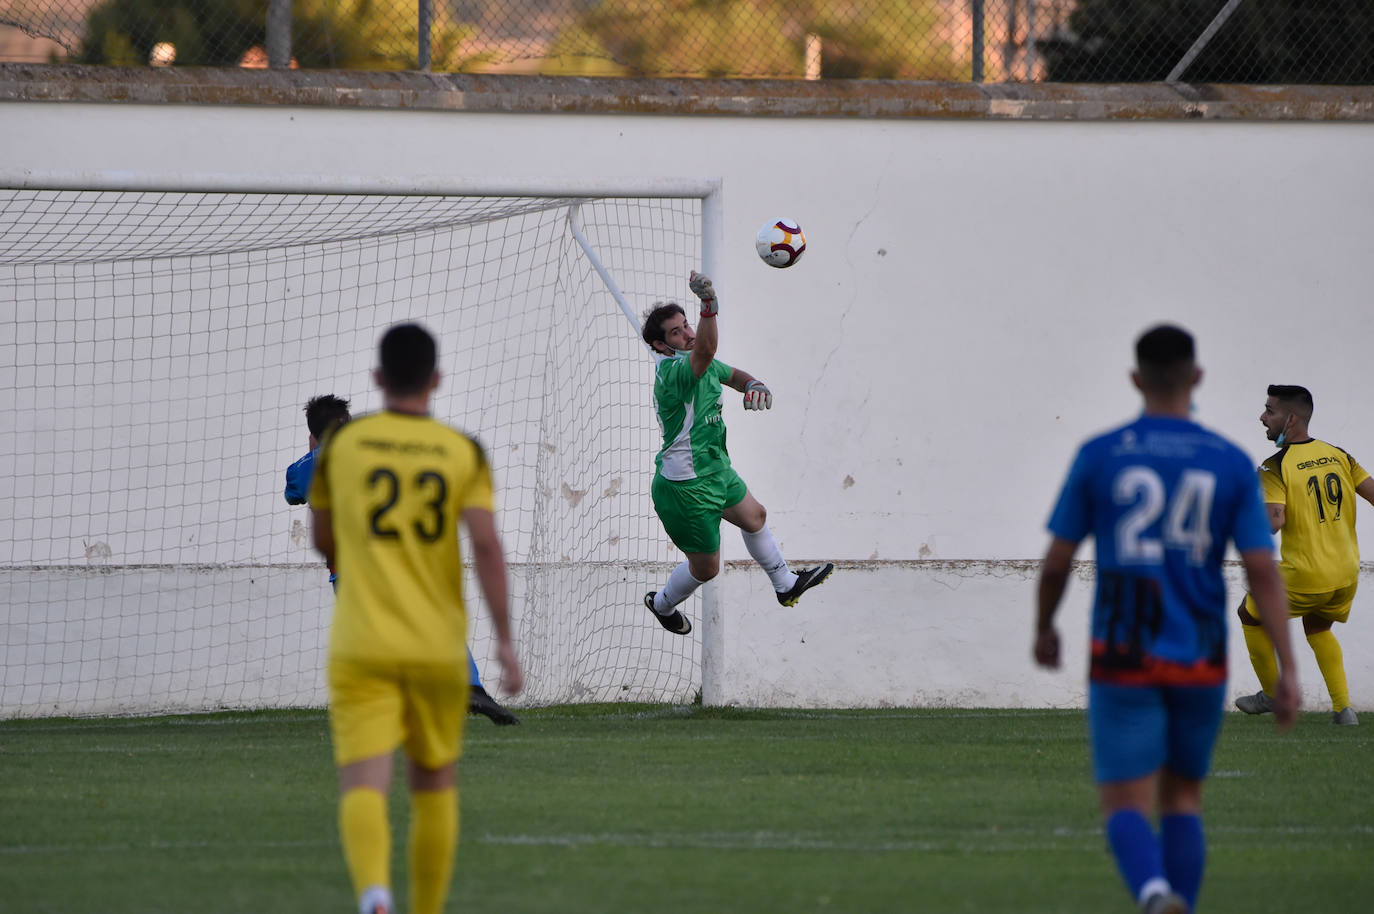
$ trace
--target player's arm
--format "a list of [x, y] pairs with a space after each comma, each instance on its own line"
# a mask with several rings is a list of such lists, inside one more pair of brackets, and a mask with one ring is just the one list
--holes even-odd
[[732, 368], [730, 376], [723, 382], [726, 386], [744, 394], [744, 406], [746, 410], [755, 410], [770, 409], [772, 404], [772, 394], [765, 384], [750, 374], [737, 368]]
[[1286, 505], [1288, 493], [1281, 469], [1274, 457], [1265, 461], [1260, 465], [1258, 474], [1261, 496], [1271, 533], [1275, 533], [1282, 529], [1286, 521]]
[[1366, 478], [1356, 486], [1356, 493], [1363, 497], [1367, 501], [1374, 505], [1374, 476]]
[[314, 468], [303, 464], [306, 458], [302, 458], [288, 466], [285, 476], [284, 498], [289, 505], [300, 505], [306, 503], [311, 480], [308, 470]]
[[336, 548], [331, 519], [331, 511], [311, 508], [312, 522], [312, 538], [316, 549], [320, 552], [331, 569], [335, 567], [335, 554]]
[[1279, 677], [1274, 696], [1274, 712], [1279, 729], [1285, 731], [1292, 727], [1299, 702], [1299, 696], [1294, 659], [1289, 636], [1287, 595], [1271, 550], [1266, 548], [1245, 550], [1240, 555], [1246, 574], [1249, 592], [1257, 605], [1260, 620], [1275, 648], [1279, 665]]
[[715, 357], [718, 346], [718, 330], [716, 317], [718, 309], [718, 298], [709, 277], [694, 271], [690, 274], [689, 283], [690, 290], [700, 299], [700, 318], [697, 325], [695, 342], [690, 353], [690, 364], [696, 377], [701, 378], [710, 366]]
[[732, 368], [731, 374], [723, 383], [727, 386], [739, 392], [743, 393], [746, 389], [748, 383], [756, 380], [752, 375], [738, 368]]
[[462, 511], [463, 521], [469, 533], [478, 580], [490, 614], [498, 643], [498, 659], [502, 668], [501, 686], [507, 693], [515, 694], [523, 688], [523, 676], [514, 647], [510, 628], [507, 573], [503, 550], [495, 523], [493, 512], [484, 508], [469, 508]]
[[284, 497], [287, 504], [295, 506], [303, 504], [307, 501], [304, 488], [300, 485], [294, 477], [290, 469], [287, 470], [286, 483], [284, 491]]
[[1060, 664], [1060, 642], [1053, 620], [1067, 587], [1073, 557], [1078, 547], [1077, 542], [1053, 536], [1042, 563], [1037, 592], [1037, 610], [1036, 631], [1033, 652], [1037, 664], [1050, 669], [1058, 669]]

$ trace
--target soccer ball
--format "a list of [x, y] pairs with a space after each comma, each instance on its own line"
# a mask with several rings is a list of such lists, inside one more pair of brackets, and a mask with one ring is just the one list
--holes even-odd
[[790, 267], [798, 261], [806, 249], [805, 237], [799, 224], [793, 219], [779, 219], [767, 223], [761, 227], [756, 236], [756, 249], [761, 259], [770, 266], [777, 268]]

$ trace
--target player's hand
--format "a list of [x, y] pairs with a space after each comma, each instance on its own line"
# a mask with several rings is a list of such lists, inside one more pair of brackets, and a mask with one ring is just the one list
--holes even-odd
[[1060, 641], [1057, 631], [1052, 627], [1038, 631], [1034, 644], [1033, 654], [1037, 664], [1048, 669], [1058, 669], [1060, 665]]
[[772, 404], [772, 395], [768, 388], [762, 382], [755, 379], [748, 382], [744, 392], [744, 409], [749, 410], [759, 410], [770, 409]]
[[512, 643], [506, 641], [498, 643], [498, 659], [502, 671], [500, 681], [501, 690], [507, 694], [513, 695], [521, 691], [524, 683], [522, 671]]
[[689, 277], [689, 288], [701, 301], [700, 315], [704, 317], [715, 317], [718, 310], [718, 300], [710, 278], [693, 270]]
[[1300, 695], [1295, 675], [1288, 671], [1282, 671], [1276, 685], [1273, 706], [1273, 711], [1278, 731], [1285, 734], [1293, 727], [1300, 702]]

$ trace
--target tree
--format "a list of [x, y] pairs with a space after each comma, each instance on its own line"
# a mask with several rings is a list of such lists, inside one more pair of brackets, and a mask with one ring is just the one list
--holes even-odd
[[153, 46], [166, 41], [176, 47], [177, 64], [234, 65], [244, 50], [265, 39], [264, 10], [250, 0], [215, 0], [211, 3], [188, 0], [108, 0], [89, 9], [81, 51], [77, 56], [79, 62], [128, 66], [147, 65]]
[[[293, 53], [304, 67], [318, 67], [381, 70], [418, 69], [418, 16], [416, 0], [295, 0], [293, 7]], [[463, 42], [475, 33], [474, 27], [460, 23], [444, 23], [442, 0], [434, 0], [435, 23], [430, 32], [430, 69], [441, 72], [454, 72], [470, 65], [475, 58], [462, 54]]]
[[841, 3], [817, 0], [603, 0], [580, 13], [573, 24], [558, 33], [543, 71], [550, 74], [611, 73], [621, 75], [700, 77], [797, 77], [804, 76], [806, 35], [818, 35], [822, 41], [821, 76], [831, 78], [952, 79], [965, 72], [941, 32], [942, 14], [938, 0], [853, 0]]
[[[176, 65], [236, 66], [250, 48], [265, 46], [267, 4], [261, 0], [108, 0], [91, 8], [79, 58], [80, 62], [131, 66], [147, 64], [153, 47], [163, 41], [176, 46]], [[293, 0], [292, 55], [302, 67], [361, 69], [415, 69], [418, 65], [418, 18], [415, 0]], [[443, 24], [442, 17], [431, 31], [431, 68], [442, 71], [458, 70], [472, 61], [462, 53], [463, 42], [474, 30], [462, 24]]]
[[[1182, 76], [1189, 82], [1288, 84], [1374, 84], [1374, 3], [1369, 0], [1244, 0]], [[1070, 33], [1037, 45], [1048, 61], [1050, 80], [1070, 82], [1130, 82], [1163, 80], [1225, 4], [1226, 0], [1080, 0], [1068, 20]]]

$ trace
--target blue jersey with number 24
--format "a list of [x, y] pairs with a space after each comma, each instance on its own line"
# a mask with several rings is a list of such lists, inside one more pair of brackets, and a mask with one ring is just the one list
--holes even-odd
[[1049, 521], [1050, 533], [1075, 544], [1091, 534], [1096, 548], [1097, 584], [1092, 617], [1091, 680], [1144, 685], [1216, 685], [1225, 681], [1227, 605], [1222, 565], [1229, 540], [1240, 551], [1274, 547], [1254, 468], [1245, 453], [1222, 437], [1186, 419], [1144, 415], [1132, 423], [1087, 441], [1079, 450]]

